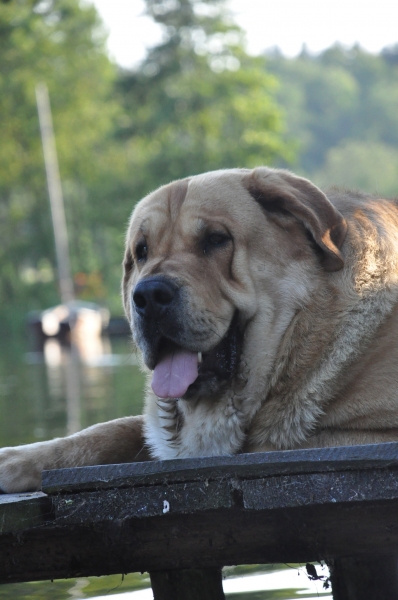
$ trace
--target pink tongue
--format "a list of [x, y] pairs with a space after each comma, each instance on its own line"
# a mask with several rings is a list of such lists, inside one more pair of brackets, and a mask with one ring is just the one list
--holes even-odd
[[155, 394], [160, 398], [180, 398], [185, 394], [190, 384], [194, 382], [198, 376], [197, 360], [197, 353], [180, 350], [164, 357], [156, 366], [153, 373], [152, 384], [152, 388]]

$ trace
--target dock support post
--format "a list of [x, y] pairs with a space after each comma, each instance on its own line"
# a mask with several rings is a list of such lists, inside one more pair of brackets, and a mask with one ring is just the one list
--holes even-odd
[[154, 596], [154, 600], [225, 600], [222, 584], [222, 574], [221, 569], [178, 569], [180, 570], [157, 571], [150, 572], [151, 583]]
[[330, 570], [333, 593], [333, 600], [390, 600], [398, 598], [398, 557], [395, 555], [383, 556], [378, 555], [374, 557], [353, 557], [341, 559], [336, 559], [328, 562]]

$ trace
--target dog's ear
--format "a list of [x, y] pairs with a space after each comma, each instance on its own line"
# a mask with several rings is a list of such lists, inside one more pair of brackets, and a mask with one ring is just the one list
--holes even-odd
[[308, 180], [294, 175], [288, 171], [271, 169], [264, 167], [253, 169], [255, 170], [243, 177], [243, 183], [255, 200], [267, 211], [274, 212], [288, 212], [301, 222], [309, 232], [322, 253], [322, 266], [329, 271], [338, 271], [344, 266], [344, 260], [341, 254], [340, 249], [344, 241], [347, 230], [347, 224], [343, 217], [334, 207], [323, 192]]

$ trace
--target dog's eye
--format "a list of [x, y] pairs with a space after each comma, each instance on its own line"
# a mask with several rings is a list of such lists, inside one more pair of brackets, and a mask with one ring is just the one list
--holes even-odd
[[228, 235], [222, 232], [213, 232], [207, 234], [203, 241], [203, 248], [204, 254], [209, 253], [213, 249], [221, 247], [228, 243], [232, 239]]
[[142, 241], [137, 244], [135, 251], [136, 251], [136, 256], [138, 261], [145, 261], [147, 257], [148, 253], [148, 250], [146, 242]]

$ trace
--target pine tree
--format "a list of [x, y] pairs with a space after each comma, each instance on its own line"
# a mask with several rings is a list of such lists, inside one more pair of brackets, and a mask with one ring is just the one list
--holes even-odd
[[213, 169], [272, 163], [291, 157], [291, 148], [282, 141], [282, 119], [275, 100], [276, 80], [264, 71], [262, 61], [245, 53], [243, 34], [227, 12], [224, 0], [211, 1], [185, 0], [146, 0], [147, 12], [163, 29], [164, 39], [159, 45], [149, 50], [147, 57], [136, 71], [124, 73], [119, 83], [126, 111], [126, 122], [119, 134], [126, 139], [138, 196], [170, 180]]

